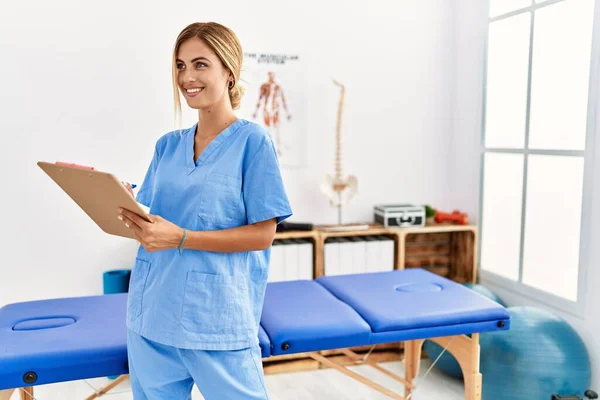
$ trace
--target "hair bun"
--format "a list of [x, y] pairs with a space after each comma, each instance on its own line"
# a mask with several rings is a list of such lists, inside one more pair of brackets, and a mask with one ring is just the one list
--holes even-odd
[[243, 97], [245, 89], [239, 85], [237, 84], [233, 86], [235, 87], [229, 89], [229, 93], [232, 107], [234, 109], [238, 109], [240, 105], [242, 97]]

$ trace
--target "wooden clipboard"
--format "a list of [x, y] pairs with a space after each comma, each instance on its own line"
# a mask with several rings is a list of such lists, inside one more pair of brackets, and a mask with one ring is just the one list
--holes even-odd
[[135, 238], [132, 232], [118, 217], [118, 207], [132, 211], [150, 223], [148, 215], [116, 177], [110, 173], [98, 171], [91, 167], [60, 162], [54, 163], [40, 161], [36, 164], [68, 194], [91, 219], [106, 233], [127, 238]]

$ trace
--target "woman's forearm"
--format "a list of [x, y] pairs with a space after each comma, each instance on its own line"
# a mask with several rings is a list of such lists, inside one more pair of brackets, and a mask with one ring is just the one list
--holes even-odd
[[268, 248], [272, 244], [276, 229], [276, 221], [273, 219], [253, 224], [229, 229], [209, 231], [187, 231], [185, 242], [182, 247], [183, 249], [200, 250], [218, 252], [239, 252], [261, 250]]

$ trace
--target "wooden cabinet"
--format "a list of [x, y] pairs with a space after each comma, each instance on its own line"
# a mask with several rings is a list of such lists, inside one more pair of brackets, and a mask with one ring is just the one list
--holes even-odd
[[397, 269], [416, 267], [421, 267], [460, 283], [475, 283], [477, 278], [477, 228], [472, 225], [432, 225], [419, 228], [398, 228], [393, 230], [398, 237], [398, 260]]

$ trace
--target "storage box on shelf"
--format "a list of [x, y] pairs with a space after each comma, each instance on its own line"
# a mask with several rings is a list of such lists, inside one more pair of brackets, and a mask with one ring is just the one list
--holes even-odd
[[[276, 234], [276, 261], [272, 257], [270, 269], [280, 268], [285, 269], [287, 260], [289, 268], [294, 271], [300, 267], [294, 260], [288, 261], [295, 253], [279, 256], [285, 252], [285, 247], [296, 244], [295, 239], [308, 240], [312, 245], [312, 279], [329, 274], [340, 274], [421, 267], [460, 283], [475, 282], [477, 274], [476, 267], [476, 248], [477, 234], [476, 227], [469, 225], [438, 224], [421, 227], [389, 228], [373, 223], [366, 230], [329, 231], [317, 226], [311, 231], [280, 232]], [[301, 354], [273, 357], [263, 362], [266, 374], [323, 368], [322, 364]], [[400, 342], [375, 346], [372, 350], [369, 346], [351, 349], [356, 353], [365, 355], [377, 362], [400, 360], [403, 347]], [[335, 358], [336, 362], [346, 365], [352, 365], [356, 362], [340, 351], [332, 350], [321, 353], [325, 356]], [[270, 274], [270, 281], [295, 279], [294, 273], [280, 273]], [[296, 273], [296, 276], [307, 275], [305, 271]], [[386, 253], [377, 258], [378, 251]], [[379, 261], [382, 265], [370, 265]]]

